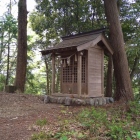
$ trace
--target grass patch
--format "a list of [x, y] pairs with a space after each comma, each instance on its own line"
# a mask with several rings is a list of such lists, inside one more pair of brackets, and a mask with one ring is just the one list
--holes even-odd
[[36, 121], [36, 125], [41, 126], [43, 126], [47, 124], [47, 120], [45, 119], [41, 119]]
[[[86, 108], [81, 111], [80, 111], [78, 115], [74, 114], [72, 118], [70, 119], [64, 119], [62, 115], [61, 121], [57, 122], [59, 127], [56, 131], [50, 130], [49, 132], [43, 133], [42, 132], [37, 135], [34, 135], [32, 140], [48, 140], [46, 139], [52, 140], [50, 139], [57, 140], [70, 140], [74, 139], [79, 140], [104, 140], [102, 139], [111, 140], [140, 140], [140, 106], [139, 102], [131, 102], [126, 105], [119, 105], [119, 104], [110, 108], [104, 108], [98, 107]], [[39, 120], [38, 119], [37, 124], [41, 126], [45, 125], [47, 123], [46, 120]]]
[[31, 140], [48, 140], [47, 135], [45, 132], [41, 132], [37, 134], [33, 134]]
[[88, 129], [90, 137], [98, 137], [103, 136], [104, 138], [116, 140], [139, 140], [140, 138], [140, 104], [137, 102], [130, 102], [124, 109], [124, 107], [118, 106], [118, 108], [114, 108], [106, 110], [107, 109], [95, 108], [84, 110], [81, 112], [78, 118], [78, 120], [82, 125], [84, 129]]

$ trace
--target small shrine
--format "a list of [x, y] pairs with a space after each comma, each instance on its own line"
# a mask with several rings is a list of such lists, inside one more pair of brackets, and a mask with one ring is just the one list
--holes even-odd
[[[52, 67], [52, 84], [51, 93], [59, 96], [63, 96], [84, 97], [101, 97], [104, 93], [104, 54], [108, 56], [113, 54], [113, 51], [107, 39], [104, 34], [104, 29], [99, 29], [101, 30], [96, 30], [69, 36], [62, 37], [62, 42], [61, 42], [53, 47], [51, 47], [41, 51], [42, 55], [50, 55], [51, 53]], [[56, 93], [55, 90], [55, 61], [56, 57], [59, 57], [61, 61], [60, 82], [60, 93]]]

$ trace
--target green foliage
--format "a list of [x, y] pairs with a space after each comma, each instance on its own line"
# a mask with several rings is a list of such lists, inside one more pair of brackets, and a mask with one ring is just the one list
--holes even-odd
[[139, 129], [140, 124], [140, 120], [139, 116], [140, 112], [140, 104], [137, 102], [131, 102], [128, 106], [128, 110], [126, 113], [122, 113], [121, 107], [117, 112], [117, 110], [107, 111], [104, 109], [96, 108], [98, 109], [93, 108], [90, 110], [85, 110], [81, 113], [80, 114], [78, 119], [81, 123], [85, 129], [88, 129], [90, 133], [88, 134], [91, 136], [96, 136], [104, 135], [104, 137], [113, 139], [114, 140], [135, 139], [139, 139], [139, 135], [140, 127]]
[[[57, 126], [53, 126], [53, 129], [49, 129], [50, 130], [46, 132], [44, 127], [43, 131], [47, 133], [42, 134], [42, 130], [41, 128], [41, 133], [35, 135], [38, 140], [48, 140], [46, 139], [53, 140], [70, 140], [68, 139], [84, 140], [103, 139], [101, 138], [112, 140], [140, 140], [140, 111], [140, 105], [137, 101], [135, 102], [131, 102], [125, 105], [119, 106], [119, 105], [107, 108], [96, 107], [89, 108], [85, 108], [77, 114], [77, 113], [66, 119], [65, 116], [69, 115], [69, 111], [68, 109], [60, 111], [62, 115], [63, 116], [59, 117], [59, 121], [57, 121]], [[48, 128], [50, 124], [45, 124], [48, 125], [47, 128]], [[56, 127], [57, 129], [54, 128]]]
[[[45, 49], [56, 44], [56, 43], [60, 41], [60, 36], [70, 35], [72, 34], [79, 33], [104, 27], [107, 25], [104, 10], [103, 0], [87, 0], [89, 1], [81, 0], [59, 0], [55, 1], [45, 0], [36, 0], [37, 4], [35, 11], [31, 13], [29, 18], [29, 22], [33, 30], [39, 36], [33, 40], [33, 36], [28, 36], [28, 61], [26, 87], [26, 93], [41, 94], [50, 94], [51, 76], [51, 67], [50, 60], [46, 58], [47, 64], [44, 60], [36, 61], [36, 51]], [[135, 0], [132, 2], [125, 0], [119, 0], [118, 5], [120, 8], [120, 18], [124, 36], [130, 71], [130, 75], [134, 71], [132, 75], [132, 81], [133, 89], [138, 99], [140, 91], [140, 45], [140, 39], [139, 16], [140, 8], [139, 1]], [[1, 32], [0, 39], [0, 70], [2, 75], [3, 75], [0, 79], [0, 90], [4, 90], [3, 89], [5, 83], [7, 63], [7, 44], [10, 43], [10, 47], [11, 51], [10, 56], [9, 85], [14, 83], [16, 63], [15, 58], [17, 50], [16, 51], [17, 33], [17, 20], [10, 14], [4, 14], [0, 23]], [[13, 51], [12, 45], [15, 44], [15, 48]], [[56, 85], [56, 90], [60, 89]], [[135, 66], [135, 60], [138, 60]], [[8, 33], [10, 33], [10, 37], [8, 37]], [[43, 65], [44, 61], [46, 64]], [[106, 67], [105, 70], [106, 73]]]
[[30, 15], [30, 22], [31, 20], [33, 30], [37, 32], [36, 33], [40, 34], [45, 30], [47, 30], [47, 37], [48, 35], [54, 39], [55, 38], [59, 35], [63, 36], [65, 35], [69, 35], [73, 33], [78, 33], [91, 30], [95, 28], [99, 28], [103, 26], [105, 26], [106, 21], [104, 11], [103, 13], [104, 8], [103, 4], [101, 0], [95, 0], [94, 2], [91, 0], [87, 1], [81, 0], [70, 0], [64, 1], [66, 0], [56, 1], [52, 1], [46, 0], [40, 1], [36, 0], [37, 4], [38, 4], [36, 8], [37, 12], [35, 12]]
[[37, 134], [33, 134], [31, 140], [48, 140], [47, 136], [45, 132], [41, 132]]
[[[37, 4], [36, 9], [34, 12], [30, 14], [29, 20], [32, 28], [39, 36], [38, 40], [36, 42], [39, 47], [39, 49], [43, 50], [47, 48], [48, 47], [55, 45], [56, 43], [60, 41], [60, 36], [70, 35], [87, 31], [95, 29], [104, 27], [107, 25], [104, 10], [103, 0], [93, 0], [95, 1], [89, 0], [88, 1], [82, 0], [61, 0], [55, 1], [45, 0], [39, 1], [41, 0], [36, 0]], [[132, 2], [125, 0], [120, 1], [120, 0], [118, 2], [118, 7], [120, 12], [120, 16], [122, 28], [124, 35], [124, 37], [129, 64], [130, 69], [130, 73], [131, 73], [134, 67], [134, 62], [135, 58], [140, 56], [139, 53], [140, 52], [139, 47], [140, 30], [139, 25], [138, 19], [139, 15], [139, 9], [140, 9], [138, 1]], [[134, 70], [134, 75], [132, 75], [133, 84], [133, 88], [136, 93], [139, 93], [140, 91], [139, 85], [140, 81], [139, 70], [140, 68], [139, 63], [136, 66], [136, 70]], [[47, 72], [52, 72], [49, 70], [47, 70]], [[49, 80], [46, 80], [49, 81], [48, 83], [52, 82]], [[49, 77], [50, 79], [50, 76], [46, 76]], [[48, 66], [50, 65], [49, 63]]]
[[4, 90], [5, 80], [5, 76], [2, 74], [0, 74], [0, 91], [3, 91]]
[[68, 140], [68, 136], [67, 138], [68, 133], [60, 132], [59, 132], [55, 134], [54, 138], [56, 138], [60, 140]]
[[131, 117], [133, 118], [134, 116], [136, 120], [138, 116], [139, 119], [140, 111], [140, 105], [139, 101], [132, 101], [134, 102], [130, 102], [129, 105], [129, 110], [128, 111], [129, 115], [133, 115]]
[[37, 120], [36, 123], [36, 125], [41, 126], [43, 126], [47, 124], [47, 120], [45, 119], [40, 119], [42, 120]]
[[[15, 59], [16, 45], [15, 45], [17, 37], [17, 20], [10, 14], [5, 13], [1, 19], [0, 24], [0, 74], [1, 74], [6, 77], [5, 78], [4, 85], [3, 84], [3, 79], [1, 79], [0, 84], [1, 82], [0, 87], [4, 86], [6, 84], [13, 84], [13, 80], [15, 73], [15, 65], [16, 67]], [[1, 91], [3, 88], [0, 89]]]
[[133, 89], [135, 94], [139, 94], [140, 92], [139, 84], [140, 82], [140, 39], [139, 41], [140, 35], [140, 30], [139, 25], [140, 27], [139, 18], [139, 14], [138, 14], [140, 10], [140, 6], [139, 1], [135, 0], [132, 2], [127, 1], [123, 0], [123, 5], [124, 5], [122, 9], [121, 10], [122, 23], [122, 27], [124, 35], [124, 38], [126, 46], [126, 52], [127, 54], [130, 71], [130, 77], [131, 75]]

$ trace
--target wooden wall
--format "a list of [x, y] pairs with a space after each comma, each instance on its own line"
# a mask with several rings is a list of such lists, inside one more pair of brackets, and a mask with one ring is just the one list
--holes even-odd
[[[85, 84], [83, 81], [81, 84], [81, 96], [86, 95], [90, 97], [101, 97], [104, 92], [104, 50], [99, 46], [95, 45], [95, 46], [89, 48], [88, 51], [85, 51], [84, 55], [86, 62], [85, 60], [85, 65], [86, 69], [85, 70]], [[62, 66], [61, 73], [61, 93], [74, 94], [78, 94], [78, 79], [77, 77], [77, 82], [72, 81], [68, 82], [63, 81], [63, 76], [64, 76], [63, 72], [63, 68]], [[69, 70], [69, 74], [73, 76], [73, 72], [70, 72]], [[77, 72], [78, 74], [78, 71]]]
[[98, 46], [97, 45], [88, 49], [88, 96], [91, 97], [97, 97], [102, 96], [102, 95], [104, 91], [104, 72], [103, 74], [104, 70], [104, 53], [103, 49], [102, 49]]

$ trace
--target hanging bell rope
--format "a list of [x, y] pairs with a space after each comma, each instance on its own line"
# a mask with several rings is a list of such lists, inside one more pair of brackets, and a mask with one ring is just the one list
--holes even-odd
[[70, 65], [70, 58], [67, 58], [67, 63], [69, 67]]
[[62, 60], [67, 59], [72, 57], [72, 56], [76, 54], [77, 53], [73, 53], [73, 54], [67, 57], [63, 58], [60, 59]]
[[64, 58], [63, 62], [64, 61], [63, 65], [64, 69], [66, 66], [66, 60]]
[[[64, 66], [63, 62], [65, 61], [62, 60], [66, 60], [67, 62], [66, 61], [65, 64], [66, 67], [66, 63], [69, 65], [70, 65], [70, 59], [73, 55], [77, 55], [76, 54], [76, 52], [74, 53], [68, 57], [62, 58], [61, 57], [61, 61], [63, 65], [64, 68]], [[76, 56], [76, 57], [77, 57], [78, 56]], [[69, 61], [69, 62], [68, 62], [68, 61]]]

